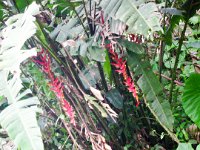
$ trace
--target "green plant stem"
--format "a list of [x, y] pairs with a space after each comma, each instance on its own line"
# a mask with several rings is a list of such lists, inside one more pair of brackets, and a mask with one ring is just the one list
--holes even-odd
[[173, 8], [176, 2], [176, 0], [174, 0], [171, 6], [171, 8]]
[[162, 76], [161, 73], [162, 75], [163, 62], [163, 58], [165, 45], [164, 41], [161, 41], [160, 48], [161, 46], [160, 50], [159, 59], [159, 81], [162, 82]]
[[[73, 62], [73, 58], [72, 57], [69, 53], [67, 49], [63, 46], [64, 51], [65, 49], [65, 54], [66, 54], [69, 60], [71, 60], [71, 62], [77, 70], [79, 73], [81, 77], [82, 75], [82, 77], [87, 85], [90, 87], [91, 87], [91, 86], [89, 82], [85, 76], [84, 76], [82, 72], [77, 65]], [[73, 72], [73, 69], [72, 70]]]
[[178, 66], [179, 58], [181, 52], [181, 48], [183, 44], [184, 39], [187, 26], [189, 20], [188, 18], [185, 22], [185, 24], [182, 32], [181, 35], [179, 42], [178, 49], [176, 51], [176, 57], [174, 66], [172, 71], [171, 78], [172, 78], [171, 83], [170, 91], [169, 96], [169, 100], [171, 104], [173, 97], [174, 82], [174, 81], [176, 78], [176, 71]]
[[[102, 118], [97, 109], [94, 107], [92, 111], [99, 121], [103, 128], [107, 134], [117, 146], [119, 146], [117, 142], [115, 137], [114, 136], [110, 131], [105, 122]], [[81, 114], [78, 109], [77, 111], [79, 114], [79, 116], [86, 126], [86, 123], [87, 121], [89, 124], [89, 119], [85, 117], [87, 117], [87, 116], [82, 107], [82, 106], [78, 100], [77, 102], [79, 103], [77, 103], [79, 108], [81, 108]], [[97, 132], [95, 127], [91, 128], [93, 129], [93, 131]], [[82, 116], [84, 116], [85, 120], [86, 118], [86, 122], [85, 123], [85, 121]], [[72, 103], [74, 103], [73, 100], [72, 101], [71, 99]], [[85, 113], [82, 113], [83, 112]]]
[[[85, 80], [86, 84], [88, 84], [89, 87], [92, 87], [89, 82], [85, 77], [81, 71], [75, 63], [73, 63], [73, 60], [68, 51], [63, 47], [67, 56], [68, 56], [69, 60], [71, 60], [71, 61], [76, 69], [77, 69], [80, 74], [83, 78]], [[108, 115], [109, 115], [109, 112], [106, 111]], [[85, 93], [82, 92], [83, 96]], [[113, 120], [114, 122], [114, 119], [110, 116]], [[73, 71], [72, 68], [71, 70]], [[103, 70], [102, 69], [102, 71], [103, 71]]]
[[86, 1], [82, 0], [83, 5], [86, 17], [88, 25], [90, 30], [90, 35], [92, 33], [92, 29], [90, 27], [90, 21], [88, 17], [88, 14], [86, 9], [85, 2]]
[[102, 86], [104, 87], [105, 92], [108, 92], [108, 88], [107, 83], [105, 79], [105, 77], [102, 66], [100, 62], [97, 62], [97, 64], [101, 78], [102, 82]]
[[73, 6], [73, 10], [78, 18], [83, 28], [85, 33], [87, 36], [88, 37], [89, 37], [89, 33], [88, 35], [87, 30], [82, 21], [79, 15]]
[[[165, 46], [165, 43], [163, 39], [162, 39], [160, 44], [160, 48], [159, 61], [159, 81], [162, 82], [162, 78], [161, 73], [162, 75], [163, 62], [163, 58]], [[164, 30], [165, 33], [165, 28], [166, 20], [165, 22], [166, 14], [165, 12], [164, 14], [163, 18], [163, 22], [162, 26]], [[167, 6], [167, 0], [165, 0], [165, 9]]]

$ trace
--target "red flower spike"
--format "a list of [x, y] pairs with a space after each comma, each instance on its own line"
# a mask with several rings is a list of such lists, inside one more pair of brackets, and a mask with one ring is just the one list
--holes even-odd
[[74, 113], [73, 109], [69, 103], [69, 102], [66, 101], [66, 99], [63, 99], [61, 104], [64, 111], [69, 117], [69, 118], [73, 118], [70, 120], [70, 123], [74, 124], [75, 126]]
[[121, 64], [116, 63], [112, 63], [110, 64], [117, 68], [120, 68], [121, 66]]
[[136, 107], [138, 107], [140, 103], [140, 101], [136, 99]]
[[131, 85], [131, 78], [129, 76], [124, 82], [124, 83], [127, 87]]
[[128, 76], [126, 68], [126, 60], [123, 60], [123, 58], [118, 58], [118, 56], [116, 52], [112, 49], [112, 45], [111, 44], [107, 44], [106, 47], [107, 48], [109, 49], [109, 53], [111, 54], [111, 59], [115, 62], [113, 62], [110, 64], [116, 68], [116, 70], [114, 70], [120, 74], [122, 74], [124, 79], [124, 83], [126, 86], [129, 92], [131, 92], [133, 96], [136, 100], [136, 106], [137, 108], [140, 102], [138, 98], [137, 92], [133, 81], [131, 78], [131, 77]]
[[126, 67], [125, 63], [127, 62], [123, 62], [123, 63], [120, 68], [121, 71], [122, 69], [124, 73], [126, 71]]
[[115, 70], [117, 73], [122, 74], [124, 72], [121, 70]]
[[49, 87], [50, 85], [51, 89], [55, 94], [59, 100], [62, 108], [66, 115], [70, 118], [70, 122], [75, 125], [75, 117], [73, 109], [70, 104], [66, 100], [64, 97], [63, 88], [62, 82], [56, 77], [54, 77], [54, 74], [52, 70], [51, 69], [51, 60], [46, 52], [45, 53], [43, 48], [42, 51], [38, 53], [38, 56], [36, 57], [32, 57], [34, 58], [33, 61], [43, 67], [42, 68], [42, 69], [47, 75], [50, 80]]

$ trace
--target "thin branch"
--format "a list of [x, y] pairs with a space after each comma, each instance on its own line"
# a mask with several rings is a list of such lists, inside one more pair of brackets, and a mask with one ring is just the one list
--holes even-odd
[[[162, 74], [161, 75], [162, 77], [168, 80], [172, 81], [172, 78], [169, 77]], [[183, 86], [184, 84], [176, 80], [174, 80], [174, 84], [175, 83], [180, 86]], [[153, 72], [158, 75], [160, 74], [157, 72]]]

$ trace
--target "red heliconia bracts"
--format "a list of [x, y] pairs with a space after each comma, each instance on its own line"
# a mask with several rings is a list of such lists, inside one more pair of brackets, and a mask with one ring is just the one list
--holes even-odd
[[124, 84], [125, 84], [129, 92], [131, 92], [133, 96], [136, 100], [136, 106], [138, 106], [140, 102], [138, 98], [137, 92], [135, 86], [135, 85], [131, 77], [127, 74], [126, 62], [127, 61], [122, 59], [124, 58], [119, 58], [117, 53], [116, 53], [112, 47], [112, 44], [109, 44], [105, 47], [108, 48], [109, 52], [111, 56], [111, 58], [113, 62], [110, 64], [112, 65], [117, 69], [116, 72], [119, 72], [117, 73], [122, 74], [124, 80]]
[[49, 56], [48, 53], [44, 52], [43, 48], [42, 51], [38, 53], [38, 56], [36, 57], [34, 57], [33, 61], [42, 67], [43, 70], [47, 75], [50, 80], [49, 84], [51, 88], [51, 89], [55, 94], [59, 100], [62, 108], [66, 115], [70, 118], [70, 122], [75, 125], [75, 119], [74, 114], [75, 114], [72, 107], [66, 99], [65, 100], [63, 89], [64, 88], [62, 82], [56, 77], [54, 75], [53, 71], [51, 69], [51, 61]]

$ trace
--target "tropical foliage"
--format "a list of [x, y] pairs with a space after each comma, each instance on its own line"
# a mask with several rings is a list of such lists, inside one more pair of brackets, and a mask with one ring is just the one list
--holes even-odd
[[0, 5], [0, 99], [0, 140], [1, 150], [9, 146], [20, 150], [69, 149], [119, 150], [146, 149], [175, 149], [179, 150], [186, 149], [199, 149], [200, 117], [199, 113], [200, 99], [200, 67], [199, 63], [200, 53], [200, 2], [196, 0], [187, 0], [171, 1], [157, 0], [153, 1], [145, 0], [43, 0], [28, 0], [24, 1], [8, 0], [1, 0]]

